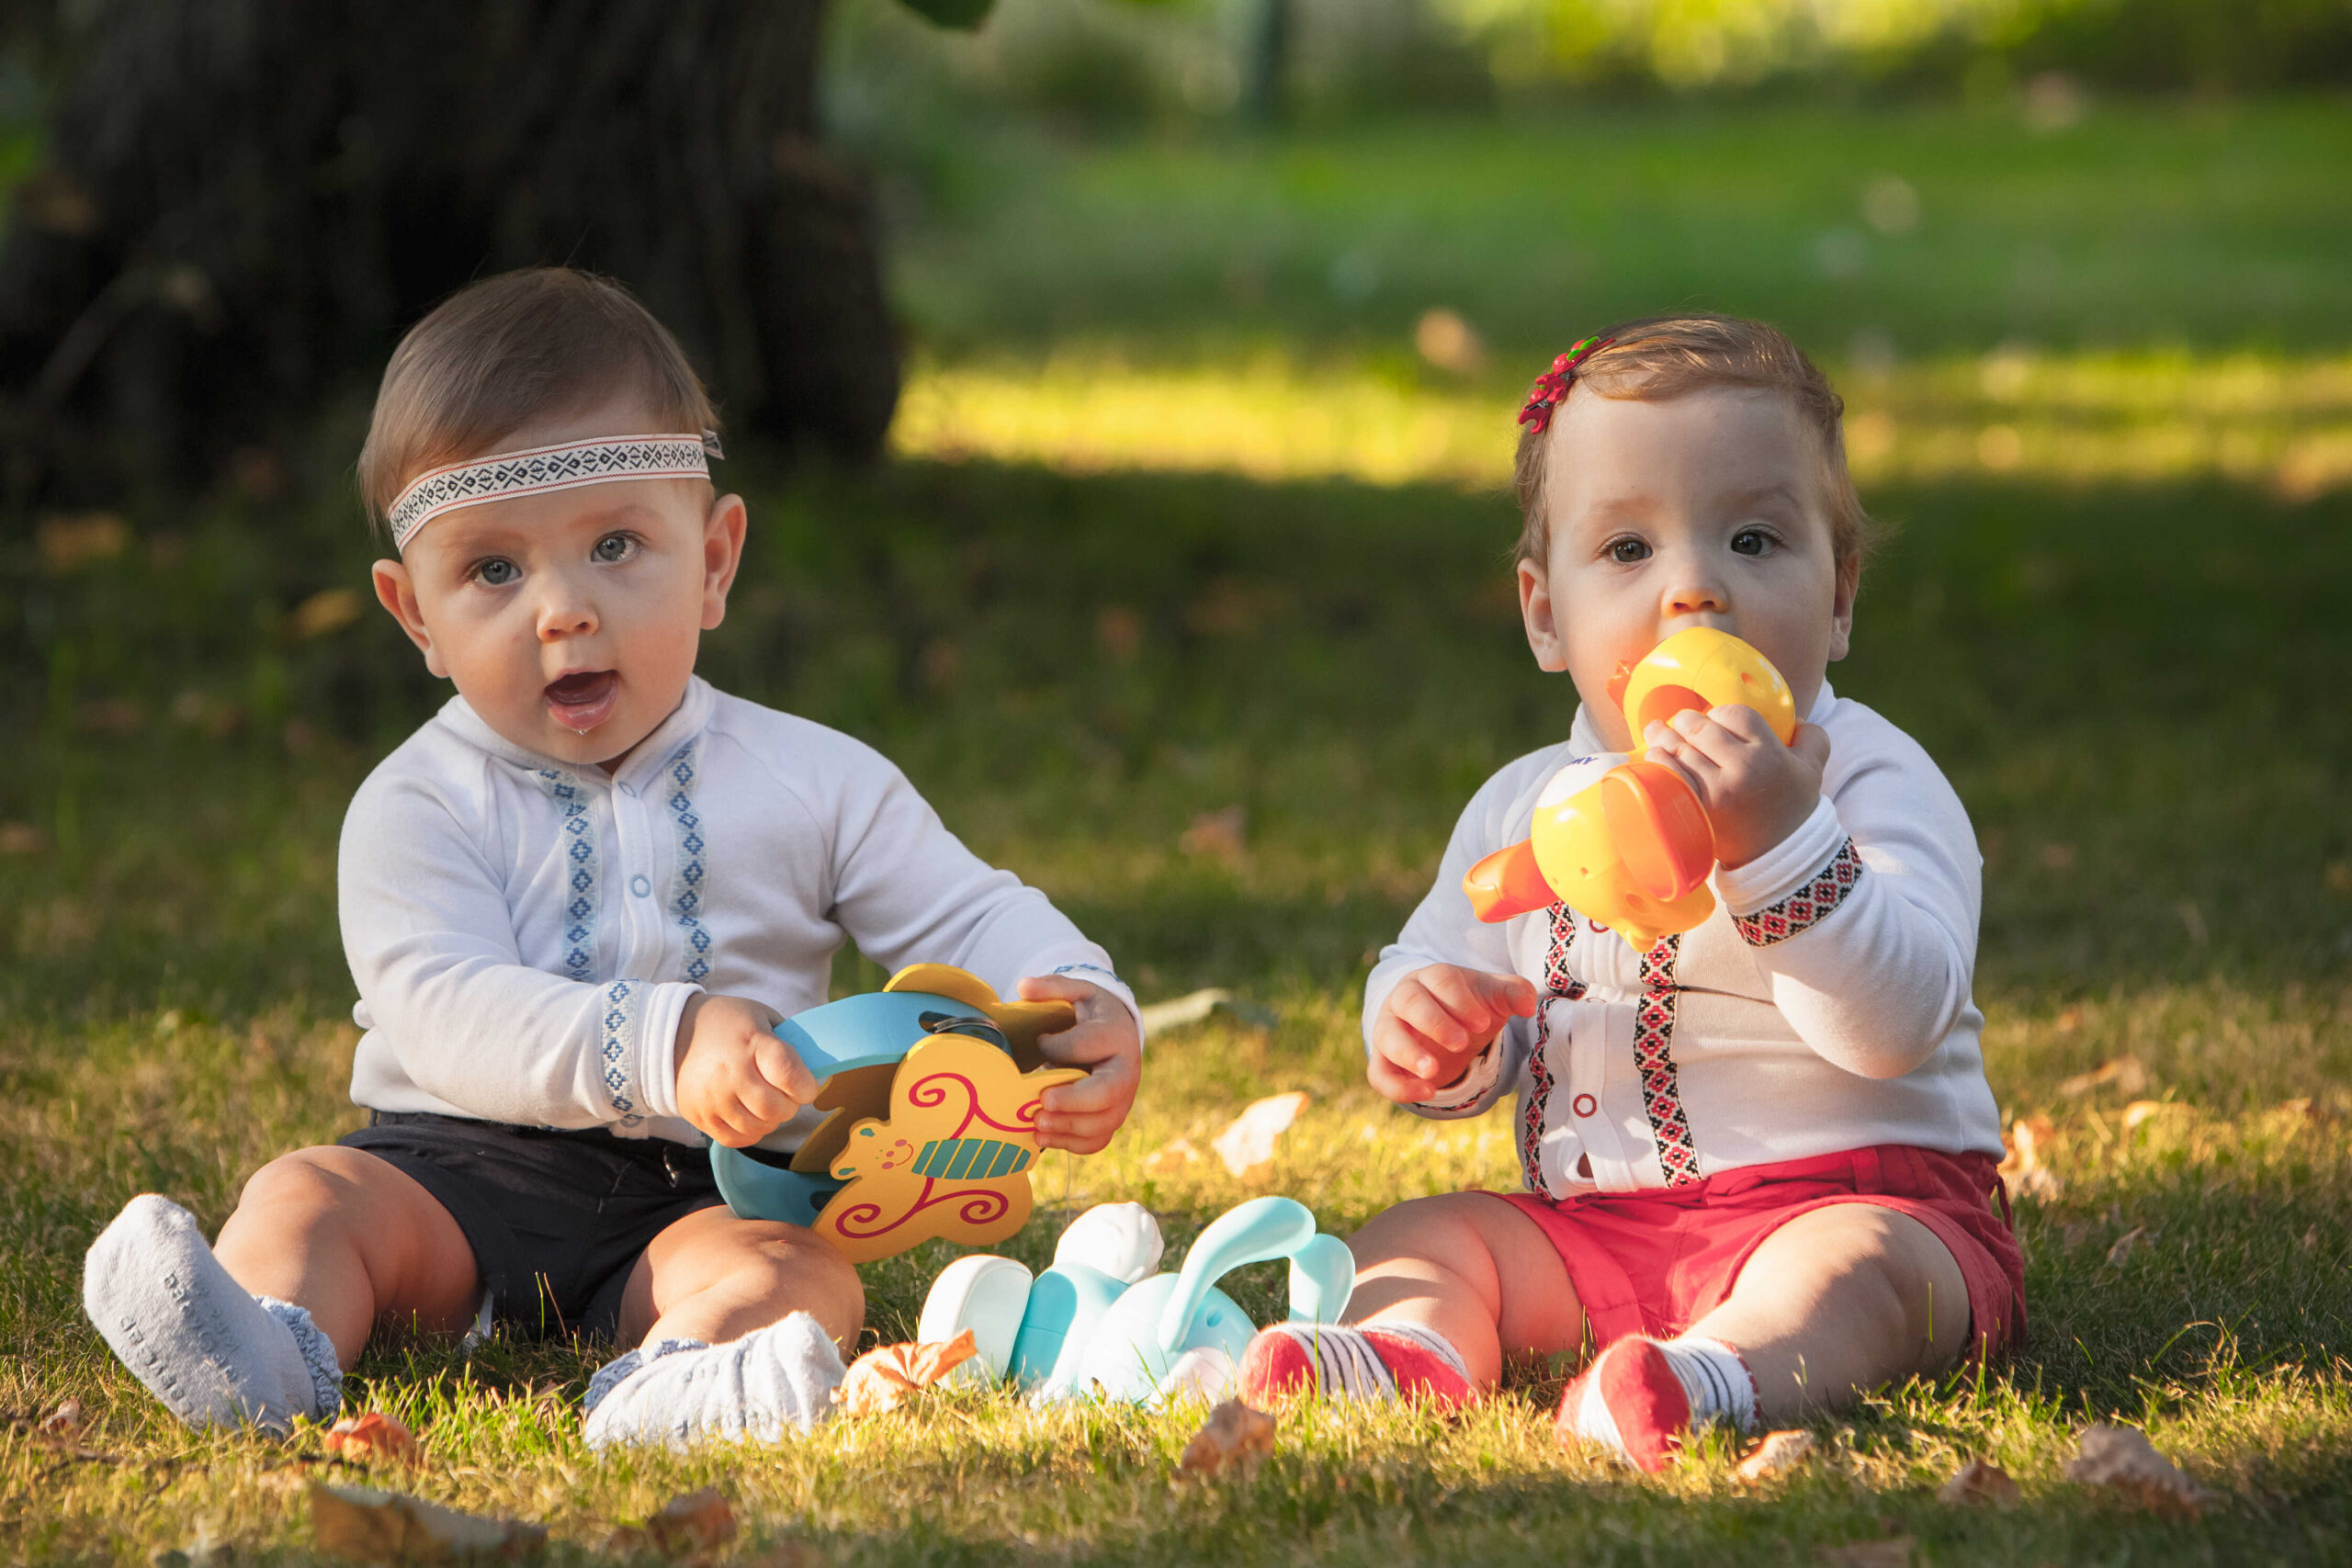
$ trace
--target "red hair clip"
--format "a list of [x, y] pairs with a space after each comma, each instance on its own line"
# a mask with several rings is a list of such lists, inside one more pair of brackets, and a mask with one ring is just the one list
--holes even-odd
[[1520, 424], [1529, 426], [1539, 434], [1547, 430], [1554, 409], [1566, 399], [1578, 367], [1594, 353], [1613, 344], [1613, 338], [1589, 338], [1577, 342], [1569, 350], [1555, 358], [1549, 372], [1536, 378], [1517, 421]]

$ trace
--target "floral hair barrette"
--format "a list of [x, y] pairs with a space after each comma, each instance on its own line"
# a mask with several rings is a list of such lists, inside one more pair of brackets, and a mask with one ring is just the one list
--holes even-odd
[[1577, 370], [1594, 353], [1613, 344], [1614, 339], [1588, 337], [1576, 343], [1569, 350], [1555, 358], [1549, 371], [1536, 378], [1517, 421], [1540, 434], [1547, 429], [1555, 408], [1565, 400], [1575, 378]]

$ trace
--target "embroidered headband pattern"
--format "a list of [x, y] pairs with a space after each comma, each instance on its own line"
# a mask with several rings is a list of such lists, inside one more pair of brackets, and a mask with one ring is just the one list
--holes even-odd
[[1613, 344], [1614, 338], [1589, 338], [1577, 342], [1569, 350], [1555, 358], [1549, 371], [1536, 378], [1516, 423], [1531, 427], [1538, 435], [1547, 429], [1555, 408], [1566, 398], [1578, 367], [1594, 353]]
[[429, 470], [405, 488], [386, 516], [397, 551], [402, 548], [428, 521], [446, 513], [497, 500], [616, 480], [653, 478], [707, 478], [709, 458], [724, 457], [715, 430], [695, 434], [671, 434], [595, 438], [502, 454]]

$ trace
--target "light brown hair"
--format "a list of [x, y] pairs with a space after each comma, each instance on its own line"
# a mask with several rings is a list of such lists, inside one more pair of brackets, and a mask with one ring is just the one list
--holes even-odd
[[653, 433], [695, 434], [716, 429], [717, 416], [698, 377], [674, 338], [621, 284], [608, 278], [562, 266], [506, 272], [471, 284], [437, 306], [405, 334], [388, 363], [356, 470], [363, 502], [379, 527], [402, 490], [426, 469], [493, 452], [503, 439], [535, 420], [592, 409], [616, 393], [639, 396]]
[[[1875, 544], [1882, 528], [1862, 508], [1849, 470], [1842, 434], [1843, 401], [1822, 372], [1783, 333], [1763, 322], [1712, 314], [1697, 313], [1641, 319], [1613, 326], [1596, 335], [1610, 342], [1583, 359], [1553, 417], [1576, 395], [1662, 401], [1711, 387], [1760, 388], [1785, 393], [1817, 435], [1829, 500], [1833, 550], [1839, 570], [1856, 570]], [[1523, 426], [1515, 457], [1514, 488], [1524, 519], [1514, 558], [1542, 564], [1548, 557], [1548, 526], [1543, 505], [1549, 432]]]

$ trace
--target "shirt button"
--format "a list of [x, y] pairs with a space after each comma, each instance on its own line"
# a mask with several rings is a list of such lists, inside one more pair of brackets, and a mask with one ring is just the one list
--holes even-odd
[[1593, 1115], [1597, 1109], [1597, 1102], [1593, 1097], [1588, 1093], [1579, 1093], [1572, 1100], [1571, 1106], [1574, 1114], [1580, 1118], [1588, 1118]]
[[644, 874], [638, 874], [631, 879], [630, 887], [633, 894], [640, 898], [650, 896], [650, 881]]

